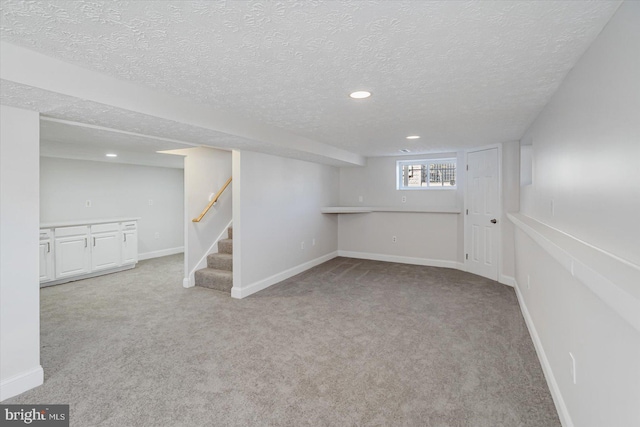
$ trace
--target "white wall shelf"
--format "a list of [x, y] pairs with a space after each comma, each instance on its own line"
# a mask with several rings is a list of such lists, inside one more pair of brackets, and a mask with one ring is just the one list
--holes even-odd
[[406, 213], [436, 213], [457, 214], [461, 214], [461, 208], [433, 207], [408, 207], [404, 208], [396, 207], [376, 207], [344, 206], [336, 206], [334, 207], [323, 207], [320, 212], [327, 214], [351, 214], [364, 213], [383, 212]]

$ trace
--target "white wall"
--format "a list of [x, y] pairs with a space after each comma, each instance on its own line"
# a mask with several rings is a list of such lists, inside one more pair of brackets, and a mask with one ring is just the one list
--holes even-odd
[[[461, 194], [462, 186], [461, 177], [463, 172], [460, 167], [464, 162], [462, 155], [458, 153], [444, 153], [406, 156], [390, 157], [377, 157], [367, 158], [367, 163], [365, 167], [344, 167], [340, 169], [340, 204], [346, 206], [383, 206], [414, 207], [418, 206], [447, 207], [461, 206], [463, 198]], [[396, 190], [396, 162], [400, 160], [421, 159], [430, 159], [432, 158], [458, 158], [458, 177], [457, 190], [422, 191], [416, 190]], [[407, 202], [401, 203], [401, 196], [407, 196]], [[363, 196], [363, 202], [359, 202], [359, 196]]]
[[232, 174], [231, 152], [203, 147], [175, 151], [185, 154], [185, 195], [187, 246], [185, 265], [186, 274], [185, 281], [190, 286], [194, 285], [194, 273], [197, 269], [206, 267], [206, 254], [218, 252], [215, 244], [222, 233], [226, 239], [226, 229], [232, 218], [232, 190], [234, 183], [223, 193], [221, 197], [200, 222], [194, 223], [192, 219], [198, 217], [209, 202], [209, 196], [217, 193]]
[[[464, 152], [390, 157], [368, 158], [366, 168], [350, 167], [341, 168], [340, 191], [340, 204], [344, 206], [380, 206], [401, 208], [410, 207], [435, 207], [464, 208], [465, 176]], [[459, 268], [464, 269], [464, 214], [400, 213], [371, 213], [354, 215], [339, 215], [339, 250], [344, 254], [393, 261]], [[399, 159], [458, 158], [458, 181], [456, 190], [419, 191], [415, 190], [402, 191], [396, 190], [396, 163]], [[519, 145], [517, 141], [502, 143], [502, 208], [504, 212], [517, 212], [519, 203]], [[501, 222], [501, 256], [499, 282], [513, 285], [514, 275], [514, 227], [504, 215]], [[390, 242], [393, 235], [398, 237], [397, 243]], [[401, 202], [402, 196], [406, 196], [407, 202]], [[361, 195], [364, 201], [359, 201]]]
[[[640, 2], [625, 2], [566, 78], [554, 96], [521, 140], [533, 146], [533, 183], [521, 188], [521, 213], [581, 240], [610, 255], [611, 268], [599, 271], [611, 286], [602, 290], [615, 295], [625, 294], [622, 281], [628, 281], [637, 296], [639, 283], [618, 275], [616, 256], [629, 261], [638, 272], [640, 260], [640, 107]], [[640, 426], [640, 333], [624, 320], [621, 314], [597, 296], [527, 235], [519, 230], [516, 234], [516, 278], [523, 305], [529, 313], [548, 364], [547, 374], [557, 385], [556, 401], [563, 400], [567, 409], [559, 408], [566, 425], [585, 426]], [[569, 351], [576, 357], [577, 384], [571, 380]], [[638, 300], [630, 295], [627, 303], [638, 305]], [[526, 284], [529, 275], [531, 282], [530, 290]]]
[[39, 214], [39, 113], [0, 106], [0, 401], [39, 385], [43, 383], [43, 372], [40, 365], [38, 244]]
[[520, 148], [518, 140], [511, 142], [506, 142], [502, 144], [502, 208], [504, 214], [501, 221], [501, 259], [499, 276], [499, 280], [510, 285], [514, 285], [513, 281], [515, 277], [515, 245], [514, 240], [515, 226], [506, 218], [506, 213], [519, 212], [520, 171]]
[[[120, 217], [140, 217], [138, 225], [138, 245], [140, 257], [145, 258], [182, 252], [184, 235], [183, 219], [184, 211], [183, 169], [181, 169], [42, 157], [40, 164], [40, 217], [42, 223], [58, 221], [104, 219]], [[91, 200], [91, 208], [85, 207], [86, 200]]]
[[[640, 129], [640, 71], [639, 3], [625, 2], [569, 75], [555, 95], [523, 137], [523, 141], [531, 140], [533, 145], [533, 185], [522, 188], [521, 210], [529, 215], [640, 266], [640, 227], [637, 221], [640, 210]], [[551, 214], [551, 200], [554, 204], [554, 215]]]
[[[234, 285], [232, 296], [243, 297], [287, 278], [336, 255], [337, 247], [337, 219], [335, 215], [322, 214], [320, 210], [324, 206], [337, 205], [339, 186], [339, 170], [334, 167], [274, 156], [244, 151], [240, 153], [234, 150], [233, 167], [234, 186], [233, 191], [234, 245]], [[315, 246], [311, 242], [315, 237]], [[304, 250], [300, 247], [304, 241]]]
[[[340, 168], [340, 206], [378, 206], [404, 208], [409, 207], [441, 207], [462, 209], [464, 194], [464, 162], [462, 153], [444, 153], [427, 155], [368, 158], [366, 167]], [[371, 258], [455, 267], [463, 262], [464, 243], [463, 218], [462, 214], [426, 213], [385, 213], [339, 215], [339, 249], [347, 255], [359, 255]], [[396, 189], [396, 163], [399, 159], [458, 158], [457, 190], [408, 190], [400, 191]], [[392, 244], [392, 236], [397, 236], [397, 243]], [[406, 196], [406, 203], [401, 201], [402, 196]], [[359, 196], [363, 196], [363, 202], [359, 201]]]

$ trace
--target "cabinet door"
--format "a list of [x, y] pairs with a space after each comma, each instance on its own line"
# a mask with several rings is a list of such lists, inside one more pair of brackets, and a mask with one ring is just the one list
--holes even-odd
[[40, 266], [39, 270], [40, 278], [40, 283], [45, 282], [53, 280], [55, 276], [54, 275], [53, 266], [52, 247], [51, 240], [47, 240], [45, 241], [41, 240], [39, 246], [39, 252]]
[[121, 245], [119, 239], [120, 232], [116, 231], [109, 232], [92, 234], [91, 238], [92, 242], [92, 248], [91, 259], [92, 271], [106, 269], [116, 267], [120, 265], [121, 251]]
[[133, 264], [137, 263], [138, 259], [137, 236], [137, 230], [126, 230], [122, 232], [123, 236], [122, 249], [122, 264]]
[[90, 273], [90, 259], [89, 236], [87, 234], [78, 236], [55, 237], [55, 264], [56, 278], [62, 278]]

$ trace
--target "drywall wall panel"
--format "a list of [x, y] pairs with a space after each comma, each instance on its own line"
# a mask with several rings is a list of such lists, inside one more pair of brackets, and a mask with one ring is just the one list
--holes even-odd
[[[520, 295], [534, 325], [554, 380], [573, 425], [578, 426], [631, 426], [640, 424], [640, 413], [636, 404], [640, 399], [640, 337], [637, 330], [622, 317], [617, 314], [548, 253], [521, 230], [516, 230], [516, 244], [517, 282]], [[575, 363], [572, 367], [572, 355]]]
[[521, 208], [523, 213], [640, 266], [640, 225], [637, 220], [640, 209], [640, 78], [640, 2], [625, 2], [569, 74], [554, 96], [522, 138], [533, 145], [533, 184], [522, 188]]
[[[391, 206], [414, 207], [418, 206], [445, 207], [462, 206], [462, 188], [461, 174], [464, 163], [462, 153], [447, 153], [392, 157], [379, 157], [367, 158], [367, 163], [365, 167], [345, 167], [340, 169], [340, 204], [344, 206]], [[396, 190], [397, 179], [396, 166], [398, 160], [423, 159], [432, 159], [436, 158], [458, 158], [458, 189], [446, 190]], [[406, 197], [406, 201], [402, 202], [402, 196]]]
[[409, 263], [418, 263], [422, 262], [426, 265], [434, 265], [450, 267], [457, 267], [457, 230], [459, 214], [429, 213], [407, 213], [376, 212], [361, 214], [340, 214], [339, 219], [339, 251], [376, 255], [386, 255], [388, 261], [405, 261]]
[[195, 223], [191, 220], [198, 217], [209, 202], [211, 197], [215, 195], [232, 175], [231, 152], [204, 147], [181, 150], [185, 155], [185, 173], [186, 226], [188, 250], [186, 252], [186, 273], [190, 281], [194, 279], [193, 275], [196, 269], [206, 267], [206, 254], [217, 252], [217, 247], [214, 243], [222, 233], [226, 239], [225, 230], [232, 218], [232, 187], [234, 183], [224, 191], [218, 201], [207, 213], [200, 222]]
[[[248, 288], [272, 277], [285, 277], [287, 272], [326, 256], [330, 256], [337, 251], [337, 216], [320, 213], [321, 207], [335, 205], [338, 199], [339, 184], [339, 171], [335, 167], [257, 153], [243, 151], [234, 153], [234, 225], [234, 289]], [[239, 264], [240, 271], [235, 270]]]
[[504, 279], [510, 280], [512, 285], [512, 280], [515, 276], [514, 243], [514, 236], [515, 226], [506, 218], [506, 213], [519, 212], [520, 170], [520, 148], [518, 140], [512, 142], [506, 142], [502, 144], [502, 198], [503, 214], [501, 222], [501, 252], [500, 275]]
[[[407, 156], [368, 158], [366, 167], [346, 167], [340, 169], [340, 206], [381, 206], [394, 208], [427, 207], [441, 207], [462, 209], [464, 197], [464, 154], [454, 153], [447, 153]], [[385, 259], [428, 264], [432, 261], [444, 261], [448, 267], [463, 262], [464, 252], [463, 214], [402, 213], [387, 212], [379, 213], [348, 215], [339, 215], [339, 251], [377, 255], [376, 259]], [[442, 190], [397, 190], [397, 161], [413, 159], [431, 159], [434, 158], [457, 158], [457, 188]], [[396, 235], [396, 243], [392, 242]]]
[[40, 365], [39, 290], [39, 258], [38, 254], [39, 228], [39, 113], [4, 106], [0, 106], [0, 401], [43, 383], [43, 373]]
[[[640, 225], [637, 220], [640, 209], [640, 119], [640, 25], [640, 2], [624, 2], [601, 33], [567, 76], [559, 89], [522, 138], [523, 144], [532, 145], [532, 183], [520, 188], [520, 209], [522, 213], [628, 263], [632, 267], [640, 268]], [[561, 418], [570, 419], [575, 426], [640, 425], [637, 403], [640, 399], [640, 336], [618, 313], [559, 265], [518, 230], [516, 236], [516, 275], [519, 288], [545, 354], [560, 397], [567, 409], [560, 408]], [[569, 351], [575, 356], [577, 377], [575, 385], [571, 377]], [[616, 275], [612, 273], [607, 279], [616, 285]]]
[[165, 254], [172, 249], [176, 250], [183, 247], [184, 234], [183, 227], [184, 208], [183, 170], [179, 169], [42, 157], [40, 167], [40, 215], [42, 223], [61, 221], [105, 219], [119, 217], [140, 217], [138, 225], [138, 244], [140, 255]]

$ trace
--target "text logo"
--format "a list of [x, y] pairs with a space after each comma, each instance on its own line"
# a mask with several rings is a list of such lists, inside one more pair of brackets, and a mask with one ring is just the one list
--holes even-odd
[[0, 405], [0, 426], [27, 426], [50, 427], [69, 427], [69, 405]]

